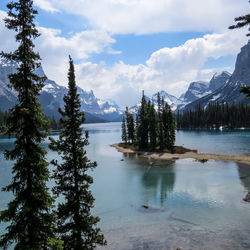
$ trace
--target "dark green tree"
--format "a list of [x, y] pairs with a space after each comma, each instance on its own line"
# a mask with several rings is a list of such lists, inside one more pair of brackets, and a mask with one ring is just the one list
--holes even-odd
[[89, 144], [88, 139], [88, 133], [86, 130], [84, 138], [82, 126], [85, 120], [84, 113], [80, 111], [81, 106], [79, 96], [76, 85], [75, 79], [74, 66], [71, 57], [69, 60], [68, 85], [68, 94], [64, 98], [64, 110], [58, 109], [62, 116], [61, 121], [62, 129], [59, 136], [59, 140], [55, 140], [51, 138], [50, 148], [58, 153], [62, 157], [62, 162], [52, 161], [52, 164], [57, 168], [54, 172], [54, 176], [56, 184], [53, 190], [56, 195], [63, 195], [64, 201], [58, 205], [58, 231], [64, 242], [64, 249], [84, 250], [93, 249], [98, 245], [102, 245], [106, 244], [104, 237], [96, 225], [100, 218], [91, 215], [91, 209], [94, 205], [94, 197], [89, 189], [94, 179], [86, 173], [97, 166], [96, 162], [90, 162], [87, 157], [85, 147]]
[[[233, 29], [240, 28], [247, 26], [249, 26], [250, 24], [250, 14], [245, 14], [247, 15], [237, 17], [234, 19], [237, 23], [234, 25], [229, 26], [229, 29]], [[246, 36], [250, 36], [250, 32], [246, 34]], [[250, 31], [250, 27], [248, 30]], [[249, 2], [250, 4], [250, 1]]]
[[17, 64], [17, 72], [9, 76], [10, 82], [9, 86], [17, 92], [18, 96], [18, 103], [11, 110], [7, 122], [7, 134], [16, 134], [16, 141], [13, 150], [6, 151], [5, 155], [7, 159], [14, 161], [12, 172], [14, 176], [11, 183], [3, 189], [3, 191], [12, 192], [14, 196], [13, 200], [9, 202], [7, 209], [1, 212], [0, 221], [8, 223], [5, 234], [0, 238], [0, 247], [7, 248], [9, 244], [14, 243], [16, 249], [51, 249], [53, 244], [56, 249], [60, 248], [54, 234], [54, 223], [55, 217], [52, 211], [53, 200], [48, 191], [46, 184], [49, 178], [48, 164], [45, 159], [46, 151], [39, 145], [47, 135], [45, 131], [48, 125], [37, 98], [43, 86], [44, 79], [34, 73], [36, 69], [40, 64], [40, 57], [38, 53], [34, 52], [34, 45], [33, 40], [40, 35], [35, 27], [34, 18], [37, 12], [33, 7], [33, 0], [20, 0], [11, 2], [7, 5], [9, 17], [4, 20], [7, 28], [16, 32], [16, 41], [19, 45], [17, 49], [11, 53], [7, 53], [1, 52], [1, 56], [6, 59]]
[[157, 132], [158, 136], [158, 144], [160, 148], [160, 150], [163, 150], [164, 146], [164, 134], [163, 117], [163, 106], [164, 102], [163, 104], [161, 98], [159, 91], [157, 95], [158, 109], [158, 134]]
[[124, 117], [123, 115], [122, 126], [121, 125], [122, 133], [122, 140], [126, 145], [128, 140], [127, 137], [127, 131], [126, 122]]
[[128, 142], [134, 143], [135, 139], [135, 129], [134, 118], [132, 114], [128, 112], [128, 107], [126, 107], [126, 113], [125, 111], [126, 116], [127, 132], [127, 136]]
[[141, 102], [141, 106], [139, 110], [137, 116], [138, 114], [137, 123], [138, 121], [137, 127], [138, 125], [137, 132], [138, 144], [141, 149], [144, 149], [148, 147], [148, 110], [147, 106], [148, 107], [144, 93], [144, 90], [143, 92]]
[[176, 131], [176, 126], [175, 117], [169, 105], [167, 105], [167, 115], [168, 125], [169, 123], [168, 128], [168, 133], [167, 148], [172, 151], [173, 151], [175, 143], [176, 138], [175, 129]]
[[151, 149], [155, 149], [156, 148], [157, 140], [157, 115], [154, 106], [154, 104], [149, 101], [148, 102], [148, 107], [149, 125], [149, 131], [150, 147]]

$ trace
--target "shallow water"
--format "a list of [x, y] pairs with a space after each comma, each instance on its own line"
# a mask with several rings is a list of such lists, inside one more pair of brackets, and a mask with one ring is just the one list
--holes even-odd
[[[184, 249], [250, 249], [250, 203], [246, 203], [241, 200], [250, 188], [250, 167], [234, 163], [211, 160], [203, 164], [192, 159], [185, 159], [174, 162], [153, 162], [152, 167], [147, 159], [137, 157], [133, 154], [121, 154], [109, 145], [120, 141], [120, 123], [110, 123], [108, 124], [89, 124], [85, 125], [90, 134], [90, 144], [87, 148], [88, 156], [91, 160], [97, 161], [98, 167], [90, 173], [94, 178], [94, 183], [91, 188], [96, 199], [93, 213], [99, 216], [101, 220], [99, 224], [108, 241], [108, 246], [98, 249], [171, 249], [175, 246], [180, 246]], [[197, 149], [201, 152], [228, 154], [250, 154], [250, 131], [177, 131], [177, 144]], [[3, 158], [3, 150], [12, 147], [14, 139], [9, 139], [1, 137], [0, 142], [0, 186], [3, 187], [11, 181], [11, 163]], [[0, 192], [0, 210], [5, 208], [12, 194]], [[56, 153], [49, 151], [47, 157], [50, 160], [57, 157]], [[47, 147], [48, 139], [42, 146]], [[3, 224], [0, 229], [3, 232]], [[143, 205], [149, 207], [144, 209]], [[58, 135], [53, 135], [56, 139]], [[51, 187], [54, 182], [50, 182]]]

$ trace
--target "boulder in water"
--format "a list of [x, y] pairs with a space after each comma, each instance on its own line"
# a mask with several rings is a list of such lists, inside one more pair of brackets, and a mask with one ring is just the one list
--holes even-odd
[[250, 202], [250, 191], [248, 191], [248, 193], [244, 199], [243, 197], [243, 201], [248, 202]]

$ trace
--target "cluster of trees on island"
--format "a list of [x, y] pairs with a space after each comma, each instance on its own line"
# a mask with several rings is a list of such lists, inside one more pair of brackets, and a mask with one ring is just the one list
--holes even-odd
[[187, 110], [182, 113], [178, 111], [176, 116], [177, 124], [177, 129], [191, 129], [202, 128], [206, 129], [217, 128], [222, 127], [220, 126], [231, 128], [242, 128], [240, 127], [250, 128], [250, 106], [242, 104], [234, 104], [230, 105], [226, 103], [219, 104], [218, 102], [214, 104], [209, 104], [206, 109], [202, 109], [200, 105], [197, 106], [195, 110]]
[[[13, 149], [6, 150], [5, 155], [6, 159], [13, 161], [12, 173], [13, 177], [11, 183], [2, 189], [4, 191], [13, 193], [13, 197], [6, 209], [0, 212], [0, 221], [6, 227], [6, 231], [0, 238], [0, 249], [7, 249], [11, 244], [15, 249], [32, 250], [57, 250], [61, 249], [72, 250], [80, 250], [93, 249], [98, 245], [106, 244], [104, 237], [97, 225], [99, 218], [91, 215], [91, 209], [94, 205], [94, 198], [90, 190], [90, 186], [93, 182], [92, 177], [88, 175], [87, 171], [96, 167], [96, 162], [90, 162], [87, 157], [85, 147], [88, 143], [88, 133], [83, 134], [82, 124], [85, 120], [84, 113], [80, 111], [80, 100], [76, 85], [73, 61], [69, 58], [68, 85], [68, 94], [64, 96], [64, 108], [59, 110], [61, 117], [60, 121], [61, 129], [58, 140], [50, 139], [49, 148], [60, 155], [60, 161], [55, 160], [51, 162], [55, 167], [52, 176], [48, 168], [49, 163], [46, 159], [46, 150], [40, 145], [48, 135], [48, 121], [42, 111], [41, 105], [38, 101], [38, 96], [42, 89], [46, 77], [40, 77], [33, 72], [40, 66], [40, 55], [34, 51], [33, 40], [39, 36], [38, 31], [35, 26], [34, 19], [37, 12], [33, 7], [33, 0], [19, 0], [8, 3], [8, 18], [5, 19], [6, 27], [17, 32], [15, 38], [19, 45], [13, 53], [1, 53], [0, 56], [18, 65], [16, 73], [9, 75], [10, 87], [16, 91], [18, 98], [18, 103], [7, 113], [0, 112], [1, 121], [6, 127], [5, 131], [8, 136], [14, 134], [16, 138]], [[52, 192], [48, 190], [48, 182], [52, 177], [55, 181]], [[63, 199], [55, 207], [55, 198], [60, 195]]]
[[173, 150], [175, 143], [175, 128], [176, 128], [174, 115], [170, 107], [158, 93], [158, 104], [156, 108], [153, 102], [149, 101], [147, 102], [143, 91], [139, 110], [137, 114], [135, 120], [133, 114], [129, 113], [128, 107], [126, 108], [125, 117], [123, 117], [122, 128], [122, 141], [126, 144], [132, 144], [138, 146], [140, 149], [161, 150], [167, 149], [171, 151]]

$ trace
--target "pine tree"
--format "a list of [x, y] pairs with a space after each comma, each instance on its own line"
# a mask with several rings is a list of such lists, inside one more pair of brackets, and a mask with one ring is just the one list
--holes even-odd
[[167, 144], [168, 149], [172, 151], [172, 153], [174, 148], [176, 136], [175, 132], [176, 128], [176, 126], [175, 117], [172, 111], [171, 110], [169, 104], [168, 106], [168, 111], [167, 115], [168, 114], [169, 127], [169, 131], [168, 135], [169, 133], [168, 146]]
[[163, 119], [162, 115], [163, 117], [163, 109], [161, 97], [159, 91], [157, 95], [158, 109], [158, 144], [160, 148], [160, 150], [163, 150], [164, 146], [164, 132]]
[[11, 110], [7, 123], [8, 129], [7, 133], [16, 135], [15, 145], [13, 150], [6, 151], [5, 155], [7, 159], [15, 161], [13, 167], [12, 172], [14, 176], [10, 185], [6, 186], [3, 191], [11, 191], [14, 196], [13, 200], [9, 202], [7, 209], [1, 212], [0, 221], [8, 223], [5, 234], [1, 237], [0, 243], [0, 247], [7, 248], [9, 244], [14, 243], [16, 249], [51, 249], [53, 244], [55, 249], [60, 249], [60, 245], [56, 246], [58, 242], [54, 235], [54, 223], [55, 217], [52, 211], [53, 200], [48, 191], [46, 184], [49, 178], [48, 164], [45, 158], [46, 152], [40, 145], [46, 136], [45, 129], [48, 125], [37, 98], [43, 86], [44, 79], [34, 73], [39, 64], [40, 57], [39, 54], [34, 52], [34, 45], [33, 40], [40, 35], [35, 27], [34, 18], [37, 12], [33, 7], [33, 0], [20, 0], [7, 4], [9, 18], [5, 18], [6, 27], [17, 32], [16, 41], [19, 45], [17, 49], [12, 53], [6, 53], [2, 52], [1, 56], [8, 60], [17, 64], [17, 72], [9, 76], [10, 82], [10, 87], [14, 89], [18, 95], [18, 103]]
[[156, 148], [157, 132], [157, 119], [156, 112], [154, 106], [153, 102], [152, 104], [152, 106], [150, 101], [148, 102], [149, 118], [149, 133], [150, 143], [150, 147], [151, 149], [155, 149]]
[[96, 167], [96, 162], [90, 162], [86, 154], [84, 147], [88, 145], [88, 132], [85, 132], [85, 137], [82, 136], [83, 131], [82, 124], [85, 122], [84, 113], [80, 111], [81, 104], [75, 81], [74, 65], [71, 57], [69, 61], [68, 84], [68, 94], [64, 98], [64, 111], [60, 109], [62, 129], [59, 136], [59, 140], [51, 139], [50, 149], [57, 151], [62, 158], [62, 163], [58, 163], [55, 159], [52, 163], [56, 168], [54, 175], [56, 181], [56, 185], [53, 190], [57, 196], [63, 194], [65, 201], [58, 205], [58, 231], [64, 242], [64, 249], [84, 250], [93, 249], [98, 245], [105, 245], [104, 236], [100, 233], [100, 229], [95, 226], [100, 219], [91, 215], [91, 209], [94, 205], [94, 198], [89, 188], [93, 182], [93, 178], [87, 174], [87, 171]]
[[138, 125], [137, 133], [138, 139], [138, 144], [141, 149], [144, 149], [148, 147], [148, 112], [146, 99], [143, 91], [141, 102], [141, 106], [138, 112], [138, 119], [137, 117]]
[[128, 142], [134, 143], [135, 137], [135, 131], [134, 118], [132, 114], [128, 112], [128, 107], [126, 107], [126, 113], [125, 111], [126, 116], [127, 132], [127, 136]]
[[122, 122], [122, 128], [121, 126], [122, 130], [122, 140], [126, 145], [127, 143], [127, 139], [128, 141], [127, 136], [127, 131], [126, 124], [124, 116]]

